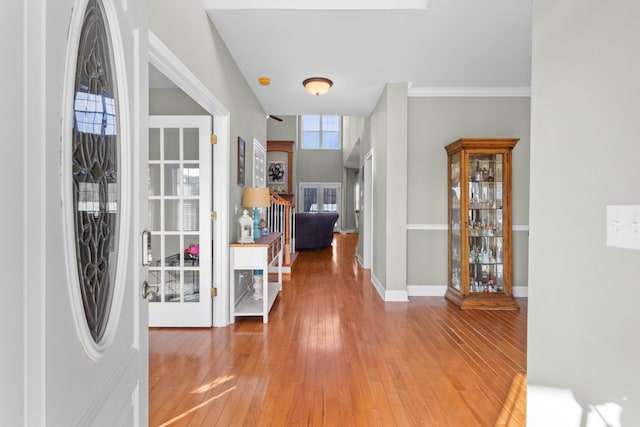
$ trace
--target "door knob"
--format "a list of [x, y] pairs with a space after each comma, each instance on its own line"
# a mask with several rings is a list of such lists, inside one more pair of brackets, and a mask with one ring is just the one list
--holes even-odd
[[142, 285], [142, 295], [143, 299], [148, 299], [149, 296], [158, 292], [158, 286], [152, 286], [145, 280]]

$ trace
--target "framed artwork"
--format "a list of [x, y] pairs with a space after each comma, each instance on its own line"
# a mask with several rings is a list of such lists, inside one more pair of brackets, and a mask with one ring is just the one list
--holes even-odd
[[237, 184], [242, 187], [246, 186], [245, 185], [245, 166], [246, 148], [246, 144], [244, 140], [240, 137], [238, 137], [238, 149], [237, 172]]
[[273, 161], [268, 163], [267, 176], [269, 186], [270, 185], [275, 185], [286, 186], [286, 165], [284, 161]]

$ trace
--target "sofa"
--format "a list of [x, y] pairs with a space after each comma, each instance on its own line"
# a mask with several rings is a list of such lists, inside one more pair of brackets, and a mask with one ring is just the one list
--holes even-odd
[[295, 250], [314, 249], [322, 248], [330, 246], [333, 240], [333, 236], [334, 226], [339, 217], [339, 213], [295, 213]]

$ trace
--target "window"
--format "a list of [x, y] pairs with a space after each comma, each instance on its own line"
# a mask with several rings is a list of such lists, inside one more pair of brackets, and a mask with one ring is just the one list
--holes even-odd
[[341, 116], [308, 115], [302, 116], [302, 149], [323, 149], [332, 150], [341, 148]]

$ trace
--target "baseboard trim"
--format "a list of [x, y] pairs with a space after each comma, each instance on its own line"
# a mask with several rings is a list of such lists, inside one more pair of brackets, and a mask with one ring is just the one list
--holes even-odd
[[411, 285], [407, 287], [407, 291], [409, 296], [444, 296], [447, 290], [447, 286], [419, 286]]
[[[411, 285], [407, 286], [407, 290], [408, 296], [420, 297], [421, 296], [444, 296], [447, 290], [447, 286], [425, 286]], [[528, 286], [513, 286], [513, 293], [514, 297], [528, 297]]]
[[407, 291], [403, 290], [386, 290], [385, 293], [384, 301], [387, 302], [408, 302], [409, 300]]
[[513, 293], [514, 297], [524, 297], [528, 298], [528, 286], [514, 286], [513, 289]]
[[[291, 271], [291, 266], [282, 266], [282, 274], [291, 274], [292, 270]], [[270, 266], [268, 272], [271, 273], [278, 273], [278, 268], [276, 267]]]
[[371, 280], [376, 290], [382, 299], [386, 302], [409, 302], [408, 296], [409, 298], [408, 292], [404, 290], [386, 290], [376, 276], [372, 272], [371, 276]]

